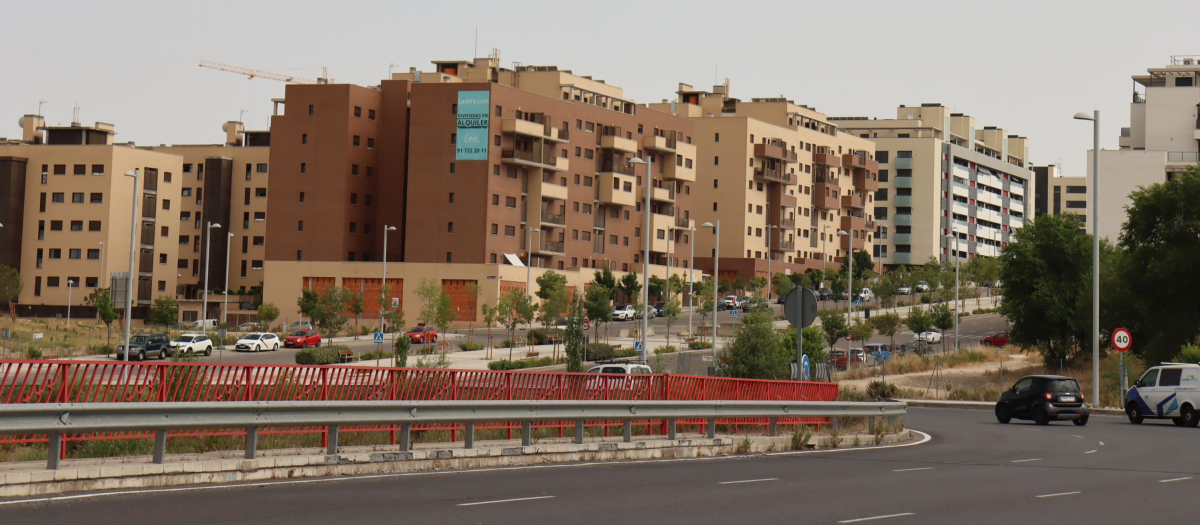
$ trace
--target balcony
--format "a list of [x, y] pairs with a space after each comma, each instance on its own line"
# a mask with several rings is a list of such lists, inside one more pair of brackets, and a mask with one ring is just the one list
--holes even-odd
[[755, 178], [765, 182], [778, 182], [786, 184], [792, 184], [792, 179], [790, 174], [785, 173], [780, 169], [775, 169], [763, 167], [754, 169], [754, 176]]
[[535, 121], [512, 118], [507, 118], [503, 119], [501, 129], [503, 133], [510, 134], [518, 134], [540, 138], [551, 136], [551, 129], [549, 125], [541, 115], [533, 115]]
[[563, 143], [569, 142], [570, 134], [568, 129], [551, 128], [550, 134], [547, 138], [553, 141]]
[[674, 162], [668, 162], [664, 167], [664, 177], [673, 180], [682, 180], [688, 182], [696, 182], [696, 172], [693, 164], [696, 159], [696, 145], [679, 142], [675, 147], [677, 153]]
[[513, 148], [504, 148], [502, 151], [502, 161], [508, 163], [517, 165], [562, 171], [567, 171], [567, 159], [563, 158], [555, 157], [549, 148], [536, 148], [533, 150], [521, 150]]
[[778, 246], [773, 246], [771, 251], [781, 251], [786, 252], [795, 250], [795, 242], [794, 238], [780, 241]]
[[636, 153], [638, 148], [637, 142], [622, 136], [621, 127], [603, 126], [599, 131], [601, 135], [601, 139], [600, 148], [609, 148], [630, 153]]
[[797, 207], [798, 202], [796, 195], [779, 195], [778, 198], [780, 206], [785, 207], [789, 207], [793, 208]]
[[672, 153], [676, 152], [676, 135], [673, 130], [664, 134], [668, 136], [648, 135], [643, 136], [642, 141], [642, 145], [644, 149], [663, 152]]
[[841, 159], [835, 155], [822, 153], [813, 154], [813, 163], [816, 165], [821, 165], [839, 167], [841, 166]]
[[549, 209], [543, 209], [540, 215], [541, 223], [551, 225], [566, 226], [565, 214], [555, 214]]
[[860, 190], [867, 191], [875, 191], [879, 189], [878, 177], [877, 170], [869, 170], [865, 168], [856, 168], [854, 171], [854, 186]]
[[783, 218], [778, 220], [778, 225], [781, 229], [785, 229], [794, 230], [796, 227], [796, 220], [793, 218]]
[[633, 176], [611, 172], [600, 173], [597, 189], [598, 199], [601, 203], [625, 206], [634, 206], [637, 200], [633, 188], [636, 182]]
[[894, 252], [892, 256], [893, 262], [895, 264], [912, 264], [912, 256], [910, 252]]
[[634, 172], [633, 166], [629, 164], [625, 156], [611, 152], [606, 152], [602, 150], [598, 155], [597, 160], [596, 173], [615, 173], [624, 175], [633, 176]]
[[894, 187], [899, 188], [913, 188], [913, 177], [909, 176], [895, 176], [892, 180]]
[[[850, 236], [839, 236], [840, 241], [839, 242], [842, 250], [846, 251], [850, 250]], [[863, 249], [865, 246], [865, 239], [861, 236], [853, 238], [853, 246], [855, 250]]]
[[675, 228], [680, 229], [689, 229], [693, 228], [693, 222], [691, 219], [685, 218], [681, 215], [677, 215], [675, 218], [674, 223]]
[[844, 167], [848, 168], [865, 169], [866, 167], [867, 156], [865, 152], [860, 152], [856, 153], [847, 153], [842, 156], [842, 162]]
[[[651, 237], [650, 249], [652, 252], [665, 253], [669, 250], [670, 246], [671, 233], [670, 229], [674, 226], [675, 216], [656, 213], [651, 213], [651, 229], [649, 233]], [[664, 237], [659, 237], [660, 231]]]
[[542, 241], [539, 245], [535, 247], [535, 253], [550, 255], [565, 255], [564, 244], [563, 242]]
[[912, 226], [912, 214], [896, 214], [893, 219], [894, 224], [897, 226]]
[[840, 188], [832, 184], [818, 182], [813, 189], [813, 205], [819, 208], [832, 210], [840, 208], [840, 198], [839, 200]]
[[912, 195], [895, 195], [893, 198], [893, 202], [894, 206], [901, 207], [912, 207]]
[[652, 199], [665, 202], [674, 202], [675, 198], [675, 194], [673, 186], [669, 188], [653, 187], [651, 194]]
[[895, 169], [913, 169], [913, 160], [911, 157], [903, 158], [898, 157], [893, 160], [893, 165]]
[[866, 229], [866, 221], [864, 217], [848, 216], [841, 216], [840, 229], [847, 231], [853, 230], [858, 231]]
[[797, 162], [797, 156], [795, 152], [791, 152], [786, 149], [786, 145], [782, 143], [779, 145], [759, 143], [754, 145], [754, 156], [776, 159], [786, 162]]
[[593, 254], [605, 254], [605, 236], [601, 234], [593, 235]]
[[860, 209], [863, 208], [864, 204], [862, 195], [856, 193], [851, 195], [841, 196], [841, 202], [843, 207]]
[[152, 220], [156, 218], [157, 204], [157, 200], [155, 196], [151, 195], [144, 195], [142, 200], [141, 211], [141, 217], [144, 219], [150, 219]]
[[594, 217], [593, 224], [594, 229], [600, 229], [602, 230], [606, 228], [606, 219], [607, 215], [603, 209], [597, 209], [593, 216]]
[[894, 244], [901, 245], [912, 245], [912, 234], [893, 234], [893, 240]]

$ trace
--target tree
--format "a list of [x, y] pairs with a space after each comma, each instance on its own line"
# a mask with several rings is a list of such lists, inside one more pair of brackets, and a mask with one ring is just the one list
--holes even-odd
[[604, 287], [611, 294], [610, 298], [610, 302], [616, 300], [616, 293], [618, 290], [618, 285], [617, 280], [611, 270], [606, 265], [605, 267], [594, 272], [593, 285], [599, 285]]
[[943, 335], [943, 350], [945, 347], [945, 340], [944, 335], [945, 331], [954, 327], [955, 322], [954, 313], [948, 305], [941, 303], [933, 306], [930, 311], [933, 326], [939, 330]]
[[832, 349], [839, 339], [847, 335], [849, 331], [844, 313], [840, 310], [834, 309], [823, 309], [818, 314], [821, 321], [821, 326], [829, 348]]
[[[825, 339], [823, 331], [821, 327], [813, 326], [803, 328], [803, 347], [802, 351], [804, 355], [808, 356], [810, 363], [822, 363], [827, 362], [828, 355], [825, 351]], [[781, 336], [781, 343], [783, 350], [789, 353], [791, 363], [795, 361], [796, 339], [796, 331], [794, 327], [789, 327], [785, 333]]]
[[22, 279], [18, 271], [14, 268], [3, 265], [0, 265], [0, 303], [3, 303], [9, 310], [14, 323], [16, 319], [16, 304], [23, 287]]
[[682, 309], [680, 303], [677, 299], [671, 298], [664, 305], [662, 311], [666, 327], [666, 342], [667, 346], [670, 346], [671, 329], [678, 320]]
[[346, 314], [346, 301], [347, 289], [340, 287], [332, 286], [322, 290], [318, 295], [318, 306], [317, 311], [319, 315], [313, 319], [315, 324], [323, 334], [330, 338], [336, 336], [343, 328], [347, 321]]
[[302, 316], [307, 317], [315, 324], [318, 324], [316, 317], [322, 313], [318, 311], [320, 307], [320, 293], [309, 288], [301, 290], [301, 295], [297, 300], [297, 306]]
[[354, 322], [354, 334], [356, 341], [358, 338], [358, 323], [359, 319], [364, 312], [365, 304], [365, 300], [362, 293], [347, 289], [344, 298], [346, 302], [346, 308], [355, 315]]
[[676, 298], [686, 290], [686, 281], [678, 274], [672, 274], [668, 280], [668, 293], [672, 298]]
[[931, 330], [933, 323], [933, 316], [920, 307], [915, 305], [911, 309], [909, 316], [904, 320], [905, 324], [912, 332], [918, 336], [923, 348], [925, 343], [924, 339], [921, 335]]
[[901, 319], [898, 314], [891, 313], [875, 316], [872, 320], [876, 330], [879, 334], [890, 339], [891, 348], [895, 351], [895, 336], [898, 331], [901, 324]]
[[743, 277], [739, 275], [734, 278], [730, 285], [731, 286], [731, 290], [736, 291], [745, 292], [748, 285], [748, 281]]
[[112, 343], [111, 339], [112, 323], [120, 317], [119, 313], [115, 310], [113, 302], [108, 288], [99, 288], [94, 291], [85, 299], [85, 303], [96, 308], [100, 319], [107, 326], [107, 345], [111, 347]]
[[512, 361], [512, 350], [513, 346], [512, 341], [515, 337], [515, 331], [520, 322], [519, 318], [516, 314], [517, 303], [528, 300], [523, 291], [516, 289], [511, 289], [500, 296], [496, 309], [497, 321], [501, 323], [508, 331], [509, 360]]
[[871, 320], [855, 319], [853, 326], [849, 329], [850, 335], [852, 341], [859, 341], [860, 343], [864, 343], [869, 340], [875, 331], [875, 327]]
[[562, 317], [567, 313], [569, 298], [565, 288], [567, 277], [552, 271], [547, 271], [536, 280], [540, 288], [536, 294], [542, 300], [540, 320], [543, 326], [554, 326], [560, 324]]
[[538, 286], [538, 290], [535, 294], [538, 298], [544, 301], [551, 299], [556, 291], [561, 290], [565, 290], [567, 279], [565, 275], [549, 270], [538, 276], [535, 280]]
[[491, 359], [491, 344], [492, 340], [490, 332], [492, 325], [501, 320], [501, 315], [496, 306], [485, 303], [481, 305], [481, 313], [486, 326], [488, 341], [488, 359]]
[[[476, 282], [469, 282], [466, 287], [468, 296], [474, 299], [477, 304], [481, 296], [482, 298], [483, 288]], [[469, 320], [468, 333], [469, 333], [468, 340], [473, 341], [473, 327], [476, 317], [476, 312], [471, 312], [470, 315], [463, 315]]]
[[393, 344], [394, 358], [395, 366], [402, 368], [407, 366], [407, 359], [411, 346], [411, 339], [405, 335], [401, 337], [396, 337]]
[[717, 284], [718, 294], [727, 294], [734, 290], [734, 282], [727, 277], [722, 277], [718, 279]]
[[[798, 285], [789, 276], [783, 273], [775, 273], [772, 279], [772, 291], [779, 296], [785, 296]], [[792, 274], [795, 275], [799, 275], [802, 279], [806, 276], [803, 274]]]
[[638, 302], [639, 300], [642, 286], [639, 278], [636, 273], [631, 272], [626, 274], [620, 279], [619, 288], [620, 292], [627, 296], [631, 302]]
[[[695, 284], [693, 290], [693, 303], [697, 308], [696, 313], [700, 315], [701, 319], [701, 341], [705, 341], [703, 328], [705, 324], [707, 316], [712, 312], [714, 300], [712, 289], [713, 283], [711, 279], [707, 279]], [[714, 343], [716, 342], [714, 329]]]
[[[519, 296], [515, 296], [511, 304], [517, 322], [526, 324], [529, 337], [527, 337], [531, 352], [533, 348], [532, 323], [536, 318], [538, 311], [538, 307], [527, 294], [522, 293]], [[511, 347], [510, 349], [510, 361], [511, 359]]]
[[588, 319], [595, 324], [596, 336], [592, 339], [597, 341], [599, 330], [599, 325], [612, 322], [613, 310], [611, 303], [612, 291], [600, 284], [594, 284], [587, 290], [584, 302], [584, 307]]
[[[766, 291], [765, 290], [767, 283], [766, 277], [760, 276], [756, 276], [748, 281], [747, 285], [750, 291], [756, 296], [760, 290]], [[769, 300], [769, 297], [766, 298]]]
[[174, 297], [166, 295], [161, 295], [155, 298], [150, 314], [152, 323], [158, 325], [162, 325], [165, 329], [172, 324], [177, 322], [179, 315], [179, 311], [178, 304]]
[[566, 328], [564, 334], [564, 347], [567, 358], [567, 372], [582, 372], [582, 363], [584, 347], [586, 343], [586, 336], [583, 329], [584, 315], [584, 302], [577, 294], [571, 302], [566, 321]]
[[421, 298], [423, 303], [418, 315], [418, 321], [436, 327], [440, 333], [444, 333], [449, 324], [454, 318], [455, 313], [452, 306], [452, 301], [449, 295], [441, 285], [432, 279], [423, 279], [418, 285], [416, 292], [417, 296]]
[[666, 286], [667, 284], [665, 280], [655, 275], [649, 277], [648, 297], [657, 297], [661, 299], [665, 299], [664, 297], [666, 290]]
[[717, 368], [719, 374], [728, 377], [760, 379], [786, 379], [790, 377], [790, 364], [794, 359], [794, 345], [790, 352], [785, 351], [778, 335], [774, 330], [772, 314], [767, 310], [756, 310], [746, 315], [736, 327], [733, 335], [722, 351]]
[[[1091, 338], [1091, 288], [1092, 242], [1090, 236], [1081, 230], [1082, 222], [1076, 215], [1042, 215], [1016, 231], [1012, 241], [1001, 254], [1005, 297], [999, 309], [1014, 324], [1010, 332], [1010, 341], [1017, 346], [1037, 349], [1047, 361], [1076, 358], [1082, 350], [1090, 354]], [[1141, 289], [1143, 297], [1156, 297], [1155, 290]], [[1150, 266], [1142, 266], [1140, 271], [1151, 276]], [[1140, 283], [1149, 286], [1153, 280]]]
[[262, 303], [257, 310], [257, 316], [258, 322], [262, 325], [264, 330], [269, 330], [270, 325], [277, 319], [280, 314], [280, 310], [272, 303]]

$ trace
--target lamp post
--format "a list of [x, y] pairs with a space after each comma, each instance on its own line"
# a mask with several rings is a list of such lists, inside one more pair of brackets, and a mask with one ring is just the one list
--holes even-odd
[[[382, 269], [380, 308], [380, 334], [384, 333], [385, 329], [384, 316], [384, 301], [389, 299], [381, 294], [386, 288], [387, 254], [387, 242], [388, 232], [392, 231], [396, 231], [397, 227], [393, 226], [385, 225], [383, 229], [383, 246]], [[380, 362], [382, 351], [381, 347], [377, 353], [377, 367], [380, 366]], [[407, 363], [400, 363], [399, 366], [405, 366]]]
[[642, 233], [643, 239], [643, 251], [642, 255], [643, 271], [642, 296], [642, 319], [641, 342], [643, 362], [648, 363], [649, 350], [647, 344], [647, 334], [649, 326], [648, 286], [650, 241], [651, 233], [651, 203], [652, 157], [648, 152], [645, 160], [636, 157], [630, 160], [631, 165], [645, 165], [645, 175], [643, 183], [645, 190], [643, 209], [644, 225]]
[[[132, 171], [128, 171], [123, 175], [134, 178], [132, 203], [128, 271], [125, 307], [123, 359], [128, 363], [129, 355], [131, 314], [134, 276], [134, 261], [136, 245], [138, 194], [140, 183], [140, 168], [136, 168]], [[123, 367], [123, 379], [128, 376], [128, 367]]]
[[713, 260], [714, 264], [713, 277], [713, 337], [712, 339], [713, 345], [714, 365], [717, 348], [717, 311], [719, 287], [719, 237], [720, 221], [719, 219], [714, 222], [705, 222], [700, 226], [714, 229], [714, 255]]
[[768, 278], [766, 299], [769, 304], [771, 296], [773, 276], [771, 269], [772, 254], [771, 231], [773, 229], [779, 229], [781, 233], [781, 243], [782, 241], [782, 229], [777, 225], [767, 225], [767, 268]]
[[822, 229], [823, 234], [822, 237], [822, 265], [821, 288], [824, 288], [824, 284], [826, 268], [826, 264], [828, 257], [826, 247], [826, 241], [828, 237], [827, 229], [828, 230], [830, 225], [824, 225]]
[[205, 277], [201, 317], [202, 333], [207, 334], [207, 299], [209, 288], [209, 270], [211, 241], [212, 229], [221, 227], [220, 223], [214, 223], [207, 221], [204, 233], [207, 239], [205, 243], [205, 266], [204, 271]]
[[956, 352], [959, 350], [959, 310], [960, 267], [959, 237], [957, 233], [952, 232], [943, 237], [948, 238], [953, 237], [955, 242], [954, 259], [955, 257], [955, 274], [956, 280], [954, 318], [954, 338], [955, 344], [954, 348]]
[[70, 324], [71, 315], [72, 295], [72, 290], [76, 283], [74, 280], [68, 279], [67, 283], [68, 291], [67, 315], [66, 324], [68, 327]]
[[[105, 241], [99, 241], [100, 251], [100, 265], [99, 288], [105, 288]], [[96, 321], [99, 325], [100, 318], [98, 308], [96, 314]], [[112, 298], [110, 290], [110, 303]]]
[[[854, 301], [853, 264], [854, 254], [852, 233], [842, 230], [838, 230], [837, 234], [840, 236], [847, 236], [849, 249], [846, 256], [848, 263], [848, 272], [847, 276], [848, 286], [847, 325], [848, 330], [852, 324], [852, 320]], [[850, 347], [848, 342], [847, 357], [847, 370], [851, 362]]]
[[[686, 228], [673, 228], [674, 230], [690, 232], [688, 244], [689, 244], [690, 257], [688, 271], [688, 293], [689, 301], [694, 301], [694, 233], [697, 229], [692, 227]], [[692, 313], [696, 306], [692, 304], [688, 311], [688, 338], [692, 337]]]
[[536, 227], [531, 227], [527, 229], [526, 243], [527, 245], [527, 257], [526, 261], [527, 271], [526, 289], [527, 293], [527, 297], [531, 297], [531, 274], [532, 262], [533, 248], [532, 233], [541, 233], [540, 229]]
[[1092, 221], [1093, 247], [1093, 313], [1092, 317], [1093, 327], [1092, 340], [1093, 362], [1093, 407], [1099, 402], [1099, 388], [1100, 383], [1099, 372], [1099, 292], [1099, 227], [1098, 223], [1099, 217], [1099, 153], [1100, 111], [1096, 109], [1090, 117], [1086, 112], [1078, 112], [1073, 118], [1080, 120], [1089, 120], [1093, 122], [1093, 163], [1092, 196]]
[[[229, 290], [229, 270], [231, 254], [231, 240], [236, 235], [230, 231], [227, 236], [227, 255], [225, 268], [224, 297], [222, 309], [222, 322], [228, 322], [228, 317], [227, 306]], [[224, 344], [224, 340], [222, 337], [222, 349]]]

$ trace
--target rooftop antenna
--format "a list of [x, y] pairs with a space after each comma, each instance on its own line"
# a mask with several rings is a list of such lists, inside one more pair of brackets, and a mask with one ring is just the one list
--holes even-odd
[[396, 68], [400, 67], [399, 64], [393, 62], [389, 64], [388, 71], [388, 79], [391, 79], [393, 70]]
[[73, 112], [72, 126], [79, 126], [80, 124], [79, 115], [80, 109], [76, 100]]
[[478, 25], [476, 24], [475, 28], [474, 43], [474, 47], [472, 57], [474, 60], [478, 55]]
[[41, 116], [43, 115], [42, 110], [43, 107], [48, 101], [44, 99], [39, 99], [38, 106], [38, 115]]
[[244, 114], [248, 112], [248, 110], [244, 109], [243, 109], [239, 111], [239, 122], [244, 122], [243, 118]]

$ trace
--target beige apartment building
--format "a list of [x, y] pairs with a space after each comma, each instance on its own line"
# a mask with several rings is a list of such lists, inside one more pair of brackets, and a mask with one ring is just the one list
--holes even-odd
[[[730, 97], [728, 82], [705, 92], [680, 83], [676, 101], [650, 105], [694, 120], [699, 154], [694, 210], [697, 223], [721, 221], [720, 273], [723, 278], [767, 276], [769, 260], [771, 272], [797, 272], [840, 264], [850, 249], [872, 251], [875, 226], [871, 210], [878, 181], [873, 142], [843, 132], [822, 113], [784, 98], [753, 98], [749, 102]], [[697, 252], [708, 256], [697, 260], [697, 266], [711, 271], [716, 253], [715, 239], [711, 231], [700, 231], [697, 240]]]
[[[208, 223], [220, 224], [211, 231], [213, 242], [209, 256], [208, 281], [210, 289], [224, 288], [228, 261], [228, 284], [231, 291], [248, 290], [263, 284], [266, 237], [267, 199], [270, 151], [270, 135], [268, 131], [245, 131], [242, 122], [231, 121], [221, 125], [226, 137], [222, 144], [178, 145], [155, 146], [152, 150], [182, 157], [180, 181], [182, 202], [177, 213], [181, 228], [174, 239], [178, 247], [178, 295], [185, 299], [197, 299], [204, 288], [206, 246], [208, 239], [203, 233]], [[219, 311], [209, 311], [211, 318], [220, 318]]]
[[[144, 319], [155, 296], [175, 294], [177, 254], [175, 238], [178, 233], [182, 163], [180, 157], [113, 142], [116, 133], [112, 124], [47, 126], [42, 115], [25, 115], [21, 120], [21, 139], [0, 139], [0, 247], [0, 263], [19, 268], [25, 285], [18, 302], [19, 316], [64, 317], [70, 302], [72, 316], [87, 317], [96, 315], [92, 308], [83, 306], [86, 296], [99, 287], [108, 287], [111, 273], [128, 271], [131, 222], [136, 231], [134, 319]], [[134, 179], [123, 174], [140, 169], [141, 187], [134, 188]], [[136, 219], [131, 213], [135, 199], [138, 206]]]
[[1090, 178], [1082, 176], [1065, 176], [1058, 165], [1034, 166], [1035, 180], [1035, 217], [1049, 214], [1054, 215], [1069, 213], [1079, 215], [1085, 225], [1090, 219], [1090, 203], [1089, 196]]
[[955, 256], [965, 259], [977, 256], [995, 257], [1010, 240], [1013, 232], [1024, 224], [1027, 203], [1033, 194], [1028, 139], [996, 127], [977, 128], [974, 118], [951, 110], [936, 102], [915, 107], [899, 106], [895, 119], [871, 119], [864, 117], [833, 117], [843, 131], [874, 143], [875, 158], [879, 164], [879, 187], [874, 196], [875, 242], [873, 254], [876, 260], [888, 266], [926, 263], [929, 259], [948, 260]]

